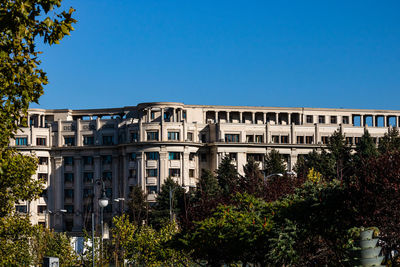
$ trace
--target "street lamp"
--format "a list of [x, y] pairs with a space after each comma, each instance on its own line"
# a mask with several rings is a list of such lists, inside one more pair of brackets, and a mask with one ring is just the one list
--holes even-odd
[[274, 173], [272, 174], [271, 174], [265, 177], [264, 180], [265, 180], [272, 177], [276, 176], [281, 177], [283, 177], [283, 174], [281, 173]]
[[[120, 204], [119, 206], [119, 215], [120, 215], [122, 214], [123, 206], [121, 204], [123, 204], [123, 201], [125, 201], [125, 198], [117, 198], [113, 200], [115, 201], [113, 202], [116, 202]], [[120, 207], [122, 206], [122, 208]]]
[[108, 206], [109, 202], [109, 200], [106, 195], [105, 189], [105, 185], [103, 179], [99, 179], [96, 183], [101, 184], [102, 188], [102, 194], [100, 199], [99, 197], [98, 203], [101, 209], [100, 210], [101, 214], [100, 219], [101, 217], [101, 241], [100, 254], [101, 266], [102, 264], [103, 243], [103, 236], [104, 228], [103, 213], [103, 209]]

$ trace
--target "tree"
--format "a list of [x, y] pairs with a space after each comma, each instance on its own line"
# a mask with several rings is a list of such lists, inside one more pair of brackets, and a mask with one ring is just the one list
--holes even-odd
[[387, 134], [386, 132], [383, 137], [379, 140], [378, 151], [382, 154], [400, 149], [400, 139], [399, 132], [397, 129], [393, 128], [389, 130]]
[[265, 191], [264, 175], [262, 173], [257, 162], [252, 158], [250, 158], [247, 163], [244, 167], [244, 173], [245, 175], [241, 177], [240, 182], [241, 187], [240, 185], [241, 192], [245, 192], [252, 195], [259, 197], [262, 197]]
[[360, 139], [360, 143], [356, 144], [356, 150], [355, 148], [356, 153], [354, 156], [354, 161], [356, 168], [357, 168], [361, 167], [361, 163], [363, 160], [367, 160], [371, 158], [372, 157], [377, 157], [379, 153], [375, 144], [371, 136], [367, 130], [365, 130], [363, 135]]
[[[352, 169], [350, 164], [351, 160], [351, 146], [348, 144], [346, 142], [345, 136], [343, 135], [341, 130], [336, 131], [330, 136], [327, 148], [335, 161], [336, 177], [337, 179], [342, 180], [345, 175], [349, 175]], [[331, 179], [334, 177], [330, 177]]]
[[216, 171], [218, 182], [223, 194], [228, 197], [231, 193], [236, 191], [236, 190], [239, 186], [239, 175], [235, 166], [231, 163], [231, 159], [228, 157], [224, 157], [218, 167], [217, 171]]
[[130, 194], [130, 199], [128, 202], [128, 212], [129, 216], [134, 224], [138, 226], [142, 225], [143, 219], [144, 221], [147, 217], [147, 209], [146, 196], [142, 189], [138, 186], [134, 186], [131, 193]]
[[277, 150], [274, 149], [267, 153], [265, 160], [265, 175], [267, 176], [272, 174], [279, 173], [284, 174], [286, 171], [286, 165], [282, 157]]
[[[21, 200], [30, 200], [36, 198], [40, 192], [40, 184], [32, 179], [32, 175], [36, 169], [37, 163], [35, 158], [22, 155], [8, 147], [10, 138], [13, 138], [18, 128], [22, 125], [26, 125], [27, 113], [30, 103], [36, 102], [43, 93], [43, 85], [49, 83], [46, 74], [39, 66], [41, 62], [38, 58], [40, 53], [37, 49], [37, 42], [43, 42], [50, 45], [57, 43], [73, 29], [71, 25], [77, 21], [71, 17], [74, 9], [57, 14], [53, 9], [61, 6], [61, 0], [29, 0], [25, 1], [13, 0], [0, 0], [0, 122], [0, 243], [7, 244], [15, 241], [18, 245], [31, 231], [25, 220], [20, 217], [12, 215], [12, 207], [15, 202]], [[2, 261], [8, 264], [15, 264], [13, 260], [18, 260], [23, 265], [21, 261], [27, 254], [21, 255], [23, 250], [16, 250], [6, 244], [2, 249], [3, 253]]]

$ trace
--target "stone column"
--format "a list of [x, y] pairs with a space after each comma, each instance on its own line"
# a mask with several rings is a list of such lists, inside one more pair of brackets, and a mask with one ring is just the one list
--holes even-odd
[[266, 131], [265, 133], [266, 137], [265, 141], [267, 144], [271, 142], [271, 136], [269, 132], [270, 126], [270, 122], [267, 122], [266, 127]]
[[57, 142], [58, 140], [57, 146], [60, 147], [62, 146], [62, 133], [61, 135], [62, 129], [62, 124], [60, 119], [58, 119], [58, 120], [57, 124], [58, 122], [57, 137]]
[[119, 181], [119, 159], [118, 155], [113, 155], [112, 164], [112, 197], [110, 201], [111, 201], [112, 209], [112, 214], [117, 214], [118, 212], [118, 207], [120, 204], [120, 202], [112, 201], [115, 199], [120, 197], [119, 192]]
[[230, 121], [230, 112], [227, 111], [226, 113], [227, 115], [227, 123], [231, 122]]
[[295, 129], [295, 125], [293, 122], [291, 125], [290, 139], [290, 143], [293, 144], [297, 143], [296, 142]]
[[277, 113], [275, 113], [275, 125], [278, 125], [279, 123], [279, 114]]
[[319, 128], [319, 124], [317, 123], [315, 123], [315, 133], [314, 140], [314, 144], [318, 144], [318, 143], [320, 140]]
[[45, 116], [43, 115], [41, 115], [41, 127], [44, 128], [45, 126]]
[[138, 184], [142, 189], [143, 190], [147, 189], [145, 188], [146, 184], [143, 167], [144, 167], [143, 161], [144, 163], [143, 153], [139, 153], [138, 155], [137, 153], [137, 164], [138, 162], [137, 169], [137, 174]]
[[288, 123], [286, 124], [291, 125], [291, 113], [288, 113]]
[[81, 120], [79, 117], [76, 121], [76, 145], [78, 146], [82, 146], [82, 142], [81, 127]]
[[165, 146], [164, 148], [162, 147], [160, 152], [159, 165], [159, 189], [163, 185], [165, 180], [168, 176], [168, 153], [169, 152], [165, 151]]
[[219, 112], [217, 111], [215, 111], [215, 115], [216, 123], [219, 123], [219, 118], [218, 115], [219, 117]]
[[81, 164], [82, 158], [79, 156], [75, 156], [74, 159], [74, 170], [75, 168], [74, 175], [74, 208], [73, 227], [72, 231], [77, 232], [78, 232], [82, 231], [83, 221], [83, 215], [84, 215], [83, 211], [82, 194], [83, 190], [82, 171]]
[[385, 115], [383, 116], [384, 120], [383, 119], [384, 123], [384, 127], [388, 127], [387, 120], [387, 116]]
[[189, 185], [190, 185], [189, 170], [189, 152], [187, 147], [185, 147], [184, 150], [183, 154], [182, 169], [182, 186]]
[[255, 116], [255, 112], [252, 112], [252, 124], [256, 124], [257, 123], [256, 120]]
[[161, 111], [160, 119], [161, 118], [160, 120], [162, 124], [164, 121], [164, 109], [163, 108], [160, 109]]
[[63, 217], [63, 213], [60, 212], [61, 209], [64, 209], [64, 203], [63, 198], [64, 194], [63, 189], [64, 189], [63, 168], [62, 170], [63, 166], [62, 163], [63, 161], [61, 156], [57, 156], [53, 158], [53, 164], [55, 172], [54, 173], [54, 182], [52, 186], [52, 188], [54, 191], [54, 210], [52, 210], [54, 219], [54, 224], [53, 224], [55, 231], [59, 232], [63, 231], [64, 226]]

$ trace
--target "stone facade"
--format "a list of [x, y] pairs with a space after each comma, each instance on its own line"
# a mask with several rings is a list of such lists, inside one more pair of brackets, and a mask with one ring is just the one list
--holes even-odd
[[[195, 185], [202, 169], [215, 170], [224, 156], [229, 156], [241, 174], [248, 157], [254, 157], [263, 168], [264, 155], [272, 149], [276, 149], [285, 156], [289, 172], [296, 162], [298, 155], [310, 153], [313, 149], [320, 149], [326, 145], [327, 139], [334, 131], [340, 128], [346, 136], [348, 142], [355, 145], [367, 127], [376, 142], [392, 127], [398, 127], [400, 120], [400, 111], [308, 108], [284, 108], [227, 106], [186, 105], [181, 103], [160, 102], [156, 103], [144, 103], [129, 107], [105, 109], [75, 110], [55, 110], [29, 109], [29, 127], [20, 129], [10, 144], [18, 148], [23, 153], [34, 153], [41, 161], [35, 178], [44, 180], [46, 187], [46, 195], [31, 203], [18, 203], [16, 209], [21, 212], [29, 212], [34, 223], [45, 223], [58, 231], [65, 230], [81, 234], [83, 227], [90, 227], [92, 207], [95, 214], [99, 213], [97, 202], [101, 189], [95, 181], [104, 178], [106, 193], [111, 200], [121, 198], [128, 199], [131, 187], [139, 184], [148, 194], [148, 200], [153, 201], [164, 180], [169, 176], [173, 177], [178, 183], [187, 188]], [[105, 211], [106, 221], [126, 208], [124, 201], [111, 201]]]

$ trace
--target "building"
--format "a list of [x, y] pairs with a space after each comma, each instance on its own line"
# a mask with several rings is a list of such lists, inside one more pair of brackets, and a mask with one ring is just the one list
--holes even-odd
[[[376, 142], [392, 127], [398, 127], [400, 120], [400, 111], [308, 108], [284, 108], [228, 106], [187, 105], [180, 103], [159, 102], [155, 103], [142, 103], [135, 106], [119, 108], [80, 110], [57, 110], [29, 109], [28, 114], [29, 127], [20, 129], [10, 144], [18, 148], [23, 153], [35, 153], [39, 158], [39, 167], [35, 178], [43, 180], [46, 184], [47, 192], [38, 200], [31, 203], [18, 203], [16, 207], [17, 211], [30, 213], [33, 222], [46, 223], [59, 232], [64, 230], [80, 233], [83, 227], [90, 227], [91, 223], [92, 201], [97, 202], [101, 189], [95, 181], [103, 177], [107, 196], [111, 199], [123, 198], [128, 199], [131, 187], [139, 184], [148, 194], [148, 200], [153, 201], [164, 180], [169, 176], [185, 187], [195, 186], [202, 168], [215, 170], [224, 156], [229, 156], [241, 174], [249, 156], [253, 157], [262, 167], [265, 154], [272, 149], [276, 149], [285, 156], [289, 171], [293, 167], [299, 155], [308, 153], [325, 146], [331, 133], [340, 128], [346, 136], [347, 142], [353, 145], [357, 144], [366, 127]], [[124, 202], [112, 201], [105, 211], [106, 221], [124, 209]], [[98, 214], [98, 205], [93, 205], [95, 214]]]

